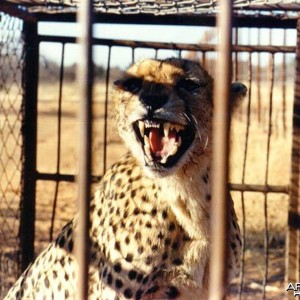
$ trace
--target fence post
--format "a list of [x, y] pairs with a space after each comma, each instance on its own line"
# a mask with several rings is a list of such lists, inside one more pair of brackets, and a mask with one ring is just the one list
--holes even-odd
[[89, 223], [89, 210], [91, 194], [91, 188], [92, 178], [91, 174], [92, 170], [92, 108], [93, 80], [92, 42], [93, 10], [93, 0], [82, 1], [78, 15], [81, 30], [79, 40], [81, 54], [78, 71], [78, 79], [80, 99], [79, 124], [79, 159], [78, 188], [78, 211], [79, 215], [78, 222], [78, 230], [75, 239], [75, 253], [78, 265], [78, 277], [76, 299], [81, 300], [88, 299], [88, 273], [90, 252]]
[[[293, 121], [292, 145], [290, 191], [290, 196], [288, 216], [288, 229], [286, 241], [286, 288], [288, 283], [295, 283], [300, 281], [299, 271], [300, 272], [300, 229], [300, 183], [300, 20], [298, 20], [297, 27], [297, 39], [296, 62], [295, 84], [294, 91]], [[294, 299], [294, 295], [293, 292], [288, 292], [288, 299]]]
[[37, 104], [38, 82], [39, 60], [39, 48], [37, 28], [37, 22], [24, 22], [23, 28], [24, 52], [24, 66], [22, 76], [23, 98], [23, 122], [22, 126], [23, 146], [23, 158], [22, 183], [21, 206], [21, 216], [19, 233], [20, 237], [22, 256], [21, 265], [23, 271], [33, 259], [34, 255], [35, 223], [36, 182], [36, 167], [37, 145]]
[[213, 129], [213, 151], [212, 174], [212, 194], [211, 217], [211, 247], [209, 289], [209, 300], [220, 300], [225, 298], [227, 282], [227, 268], [226, 264], [227, 254], [227, 217], [228, 182], [229, 134], [229, 107], [230, 95], [231, 71], [232, 25], [232, 5], [231, 1], [219, 1], [219, 13], [217, 17], [218, 33], [218, 57], [216, 69], [214, 96]]

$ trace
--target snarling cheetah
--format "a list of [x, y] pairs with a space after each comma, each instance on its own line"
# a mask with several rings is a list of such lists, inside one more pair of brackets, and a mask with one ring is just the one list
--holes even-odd
[[[211, 77], [198, 63], [187, 60], [171, 58], [164, 60], [144, 60], [130, 67], [122, 79], [115, 82], [116, 87], [114, 97], [116, 103], [117, 121], [119, 132], [130, 152], [113, 165], [104, 175], [91, 203], [91, 261], [89, 271], [89, 299], [145, 299], [207, 299], [210, 238], [210, 206], [211, 194], [210, 177], [211, 155], [212, 96], [213, 82]], [[73, 252], [73, 234], [76, 229], [76, 217], [64, 227], [59, 235], [24, 273], [7, 295], [6, 299], [74, 299], [76, 292], [76, 273], [77, 267]], [[241, 246], [240, 234], [231, 198], [227, 197], [231, 208], [229, 229], [230, 233], [230, 251], [227, 263], [231, 278], [235, 276], [239, 267], [239, 254]], [[245, 96], [246, 90], [244, 85], [236, 82], [233, 86], [232, 104]]]

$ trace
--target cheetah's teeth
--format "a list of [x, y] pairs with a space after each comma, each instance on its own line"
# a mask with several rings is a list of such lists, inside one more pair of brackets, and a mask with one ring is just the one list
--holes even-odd
[[147, 121], [144, 123], [146, 128], [160, 128], [160, 124], [158, 123], [153, 122], [149, 121]]
[[164, 156], [160, 162], [160, 163], [165, 164], [166, 163], [169, 156]]
[[167, 137], [168, 137], [169, 133], [170, 125], [172, 125], [168, 122], [167, 122], [163, 124], [164, 128], [164, 136]]
[[150, 147], [150, 141], [148, 136], [146, 135], [144, 135], [144, 139], [145, 145], [146, 146]]
[[184, 130], [184, 126], [177, 124], [170, 124], [170, 130], [171, 130], [175, 129], [178, 133], [180, 130]]
[[141, 136], [144, 137], [145, 125], [146, 124], [142, 121], [139, 121], [139, 128]]
[[181, 135], [180, 137], [179, 135], [178, 140], [176, 144], [177, 147], [179, 148], [181, 146], [182, 142]]
[[168, 156], [175, 155], [176, 154], [178, 150], [178, 146], [175, 145], [172, 149]]
[[151, 155], [150, 144], [149, 137], [145, 135], [144, 138], [144, 145], [145, 143], [144, 149], [147, 157], [149, 158], [153, 157]]

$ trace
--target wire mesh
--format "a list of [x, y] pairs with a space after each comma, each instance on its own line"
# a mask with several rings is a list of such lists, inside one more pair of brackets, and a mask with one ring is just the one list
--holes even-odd
[[[182, 14], [205, 13], [211, 13], [217, 11], [219, 8], [219, 1], [215, 0], [194, 0], [190, 1], [182, 0], [177, 1], [163, 0], [120, 0], [114, 1], [94, 0], [94, 10], [101, 13], [124, 14], [150, 14], [159, 15]], [[25, 10], [27, 6], [28, 11], [32, 13], [41, 12], [74, 12], [80, 4], [82, 0], [10, 0], [5, 0], [4, 3], [22, 4]], [[232, 0], [234, 9], [276, 10], [295, 10], [300, 9], [300, 5], [299, 1], [287, 0]]]
[[19, 20], [0, 13], [0, 108], [0, 211], [0, 298], [5, 292], [18, 275], [20, 270], [20, 248], [18, 232], [19, 228], [22, 169], [23, 160], [22, 153], [22, 92], [23, 94], [21, 80], [23, 61], [23, 42], [21, 36], [22, 22]]
[[[290, 76], [295, 47], [291, 45], [286, 48], [276, 45], [249, 45], [240, 40], [238, 44], [234, 49], [238, 53], [236, 62], [238, 78], [248, 86], [248, 98], [242, 106], [241, 119], [233, 117], [234, 144], [238, 145], [232, 151], [232, 159], [235, 165], [233, 169], [240, 170], [235, 174], [231, 174], [231, 186], [234, 191], [240, 191], [233, 193], [240, 219], [240, 223], [243, 233], [244, 248], [242, 259], [242, 273], [237, 283], [233, 285], [232, 295], [238, 295], [240, 290], [240, 299], [247, 299], [247, 297], [261, 297], [264, 292], [266, 298], [281, 297], [283, 292], [284, 256], [283, 257], [284, 238], [281, 233], [274, 241], [274, 236], [279, 229], [273, 229], [274, 210], [280, 200], [287, 204], [288, 182], [288, 172], [283, 173], [287, 175], [283, 181], [270, 177], [266, 183], [263, 174], [257, 174], [253, 178], [254, 171], [268, 161], [262, 157], [269, 152], [269, 171], [271, 175], [277, 172], [273, 151], [266, 147], [269, 133], [270, 143], [274, 140], [278, 143], [286, 142], [290, 135], [291, 125], [290, 121], [292, 97], [291, 88], [292, 77]], [[116, 136], [113, 121], [109, 116], [113, 111], [110, 87], [109, 83], [118, 78], [122, 70], [115, 73], [114, 66], [121, 47], [127, 50], [128, 65], [132, 63], [132, 59], [139, 60], [143, 53], [143, 49], [154, 49], [152, 57], [162, 58], [169, 56], [180, 55], [184, 58], [193, 55], [194, 59], [202, 60], [204, 55], [209, 73], [214, 74], [214, 37], [208, 44], [198, 45], [174, 45], [163, 43], [135, 42], [95, 39], [95, 46], [105, 60], [105, 71], [95, 87], [96, 91], [95, 96], [96, 105], [101, 105], [96, 113], [96, 140], [94, 144], [95, 158], [100, 157], [99, 162], [101, 167], [95, 167], [94, 174], [99, 178], [106, 167], [116, 160], [117, 156], [125, 151], [120, 141]], [[273, 125], [275, 121], [275, 110], [283, 110], [282, 94], [280, 89], [284, 83], [286, 86], [286, 119], [278, 124], [276, 135], [269, 132], [270, 110]], [[270, 107], [270, 95], [266, 87], [269, 80], [266, 75], [270, 72], [265, 62], [269, 52], [274, 58], [274, 70], [272, 71], [275, 82], [280, 82], [274, 93], [274, 98]], [[264, 219], [264, 195], [268, 195], [266, 210], [269, 214], [268, 218], [271, 222], [266, 230], [269, 234], [268, 241], [269, 253], [264, 257]], [[276, 58], [282, 56], [281, 49], [286, 52], [287, 60], [285, 82], [281, 83], [282, 77], [282, 61]], [[258, 257], [265, 259], [260, 262], [261, 271], [257, 272], [252, 271]], [[290, 153], [288, 147], [275, 156], [280, 160]], [[262, 97], [260, 106], [258, 105], [256, 96], [259, 85], [261, 90]], [[275, 264], [281, 273], [276, 275], [270, 268]], [[57, 43], [65, 43], [64, 38], [52, 37]], [[57, 223], [64, 214], [58, 210], [56, 221]], [[266, 261], [268, 264], [269, 274], [264, 274]], [[69, 114], [65, 110], [62, 114], [62, 121]], [[241, 154], [237, 147], [242, 148], [240, 144], [245, 145]], [[58, 194], [58, 202], [66, 201], [64, 196], [60, 199]], [[60, 177], [66, 175], [62, 166]], [[255, 222], [259, 223], [258, 229], [253, 229]], [[257, 64], [259, 54], [261, 58], [261, 65]], [[251, 209], [251, 203], [260, 208]], [[257, 151], [257, 144], [261, 144], [261, 150]], [[62, 102], [67, 101], [67, 96], [65, 95]], [[265, 117], [258, 120], [258, 114]], [[52, 38], [47, 36], [47, 44]], [[285, 126], [288, 134], [283, 134]], [[64, 88], [69, 89], [67, 81]], [[66, 157], [63, 154], [62, 165]], [[286, 223], [280, 229], [286, 228]], [[259, 82], [257, 75], [260, 71]], [[105, 156], [106, 164], [102, 161]], [[253, 217], [253, 210], [257, 215]], [[276, 282], [279, 277], [280, 283]], [[66, 47], [66, 56], [68, 52]]]
[[[240, 290], [240, 299], [259, 298], [264, 292], [265, 298], [281, 297], [284, 268], [283, 256], [284, 240], [282, 233], [287, 227], [287, 220], [283, 218], [282, 222], [277, 227], [272, 224], [276, 218], [274, 211], [279, 207], [284, 213], [288, 197], [288, 170], [277, 161], [284, 161], [285, 165], [290, 154], [291, 118], [293, 66], [295, 45], [268, 45], [261, 43], [250, 45], [241, 38], [250, 34], [239, 28], [239, 33], [233, 48], [234, 54], [235, 77], [248, 86], [248, 97], [242, 106], [240, 118], [233, 116], [233, 146], [231, 157], [232, 169], [238, 169], [231, 176], [233, 194], [243, 233], [243, 242], [242, 271], [239, 281], [233, 284], [233, 295], [238, 295]], [[73, 183], [75, 170], [72, 166], [76, 165], [77, 158], [74, 150], [77, 141], [69, 136], [76, 137], [76, 112], [78, 108], [78, 98], [71, 72], [73, 66], [64, 67], [56, 65], [42, 57], [40, 68], [39, 110], [38, 173], [37, 200], [37, 229], [36, 250], [39, 251], [48, 241], [50, 227], [54, 237], [65, 221], [73, 216], [74, 212], [75, 187]], [[123, 57], [129, 64], [145, 55], [141, 51], [150, 48], [152, 57], [161, 58], [178, 55], [183, 58], [191, 57], [202, 62], [213, 76], [214, 74], [215, 52], [214, 37], [208, 35], [206, 43], [194, 45], [95, 39], [95, 46], [107, 62], [95, 87], [96, 124], [94, 146], [95, 156], [94, 181], [99, 180], [107, 167], [120, 155], [126, 151], [116, 135], [112, 120], [109, 116], [113, 110], [110, 83], [123, 72], [116, 66], [116, 57], [120, 55], [120, 48], [127, 49], [128, 55]], [[68, 46], [76, 41], [72, 38], [50, 37], [40, 36], [43, 45], [47, 47], [50, 42], [58, 43], [59, 47], [65, 45], [63, 54], [66, 58], [73, 49]], [[265, 74], [273, 74], [274, 86], [273, 101], [266, 86], [270, 81]], [[21, 121], [21, 110], [8, 108], [17, 123]], [[270, 72], [265, 62], [271, 52], [274, 70]], [[11, 74], [18, 73], [23, 59], [17, 54], [15, 59], [20, 65], [17, 69], [13, 69]], [[19, 135], [12, 134], [11, 139], [21, 148], [21, 141]], [[256, 172], [269, 161], [268, 176], [262, 172]], [[2, 66], [9, 63], [9, 58], [1, 52]], [[13, 88], [8, 88], [6, 98], [14, 99]], [[7, 77], [1, 75], [1, 85], [7, 85]], [[277, 119], [275, 111], [283, 111], [282, 117]], [[270, 121], [272, 125], [279, 123], [277, 127], [270, 132]], [[50, 136], [53, 146], [48, 145], [46, 136]], [[283, 61], [277, 58], [286, 57], [284, 69], [282, 65]], [[275, 157], [270, 143], [275, 143]], [[272, 268], [274, 264], [279, 270], [277, 274]], [[18, 41], [18, 31], [12, 41]], [[20, 125], [10, 125], [18, 131]], [[264, 242], [265, 229], [269, 235]], [[18, 195], [14, 198], [13, 203], [18, 203]], [[264, 36], [265, 32], [259, 28], [260, 35]], [[21, 99], [19, 95], [16, 104], [20, 104]], [[279, 179], [274, 177], [276, 173], [281, 175]], [[264, 220], [270, 220], [266, 228]], [[2, 99], [1, 110], [5, 107]], [[1, 195], [1, 214], [3, 204]], [[5, 141], [5, 136], [1, 136], [1, 140]], [[269, 269], [269, 275], [263, 272]], [[54, 81], [49, 80], [49, 73]], [[7, 124], [6, 117], [1, 115]], [[1, 40], [6, 36], [1, 34]], [[266, 217], [261, 212], [267, 212]], [[17, 45], [21, 49], [22, 43]], [[21, 168], [18, 164], [18, 173]]]

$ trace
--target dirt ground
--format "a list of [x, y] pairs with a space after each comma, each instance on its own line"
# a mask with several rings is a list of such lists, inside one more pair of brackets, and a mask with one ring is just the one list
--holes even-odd
[[[283, 194], [270, 194], [266, 196], [262, 193], [245, 192], [242, 196], [241, 192], [232, 192], [241, 227], [245, 234], [245, 243], [243, 289], [242, 299], [259, 299], [262, 293], [263, 281], [266, 270], [266, 256], [264, 246], [265, 227], [267, 223], [269, 236], [268, 273], [268, 279], [266, 285], [266, 299], [282, 299], [285, 294], [284, 279], [284, 241], [287, 228], [287, 218], [288, 196]], [[288, 104], [286, 112], [287, 121], [285, 130], [282, 122], [283, 116], [281, 95], [279, 90], [274, 92], [274, 97], [272, 121], [272, 131], [270, 143], [269, 155], [267, 154], [269, 119], [269, 102], [262, 102], [261, 115], [261, 121], [258, 120], [258, 113], [255, 96], [251, 108], [248, 145], [244, 176], [244, 182], [248, 184], [263, 185], [267, 183], [271, 185], [287, 185], [289, 181], [290, 158], [291, 148], [291, 112], [292, 86], [288, 90]], [[63, 91], [61, 130], [61, 149], [57, 149], [58, 120], [57, 85], [41, 85], [39, 92], [40, 97], [39, 101], [37, 170], [41, 173], [49, 173], [76, 174], [78, 158], [77, 149], [79, 142], [77, 138], [78, 131], [77, 114], [78, 106], [77, 91], [73, 85], [66, 85]], [[54, 237], [67, 221], [73, 217], [76, 211], [76, 187], [74, 183], [62, 182], [57, 185], [55, 182], [39, 180], [37, 184], [36, 229], [36, 253], [40, 252], [50, 240], [49, 234], [55, 196], [57, 192], [57, 200], [54, 225]], [[247, 100], [233, 118], [232, 125], [231, 169], [230, 178], [230, 183], [242, 183], [247, 129]], [[17, 233], [17, 218], [12, 212], [18, 209], [19, 176], [11, 176], [15, 171], [8, 172], [9, 176], [1, 176], [1, 191], [10, 181], [8, 191], [1, 196], [10, 201], [0, 201], [0, 223], [5, 223], [0, 233], [1, 240], [15, 239], [9, 236]], [[93, 144], [94, 154], [94, 175], [101, 175], [105, 167], [103, 163], [104, 151], [104, 106], [105, 90], [103, 85], [97, 85], [96, 90], [94, 138]], [[2, 127], [1, 138], [8, 137], [4, 148], [16, 162], [20, 159], [19, 150], [14, 151], [16, 140], [21, 143], [17, 133], [20, 129], [20, 125], [16, 119], [14, 110], [10, 107], [6, 107], [8, 117], [2, 118], [2, 122], [16, 123], [12, 128]], [[107, 166], [118, 159], [126, 150], [120, 141], [113, 125], [113, 118], [109, 117], [108, 122], [107, 151]], [[241, 280], [237, 280], [233, 286], [231, 294], [236, 296]], [[16, 169], [15, 164], [11, 162], [5, 168]], [[0, 248], [0, 252], [9, 253], [3, 244]], [[57, 167], [58, 151], [60, 155], [59, 171]], [[113, 107], [109, 106], [110, 115], [113, 114]], [[269, 165], [268, 173], [266, 168], [267, 160]]]

